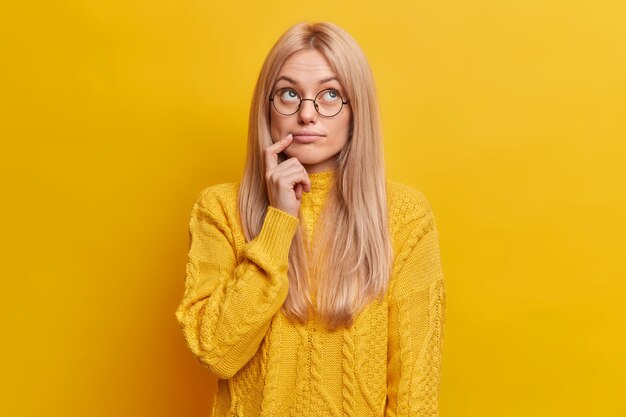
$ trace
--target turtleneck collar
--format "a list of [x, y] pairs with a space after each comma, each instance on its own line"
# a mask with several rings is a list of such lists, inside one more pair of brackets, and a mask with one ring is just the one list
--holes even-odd
[[318, 191], [328, 191], [330, 188], [335, 178], [336, 174], [335, 170], [321, 171], [323, 172], [312, 173], [308, 174], [309, 178], [311, 182], [311, 192], [314, 193]]

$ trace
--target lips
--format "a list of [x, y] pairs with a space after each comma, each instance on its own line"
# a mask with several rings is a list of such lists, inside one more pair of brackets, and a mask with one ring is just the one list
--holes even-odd
[[292, 133], [294, 141], [300, 143], [310, 143], [315, 142], [321, 139], [324, 135], [318, 132], [306, 131], [299, 131]]

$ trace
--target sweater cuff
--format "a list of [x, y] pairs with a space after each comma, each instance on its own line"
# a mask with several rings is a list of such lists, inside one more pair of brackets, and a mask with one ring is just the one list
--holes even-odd
[[264, 251], [269, 257], [270, 262], [278, 266], [288, 262], [288, 257], [291, 244], [300, 220], [296, 217], [272, 206], [268, 206], [263, 226], [256, 238], [256, 244], [257, 248], [264, 248]]

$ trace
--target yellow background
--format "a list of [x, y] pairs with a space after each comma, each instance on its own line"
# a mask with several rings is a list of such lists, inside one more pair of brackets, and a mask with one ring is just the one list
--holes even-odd
[[380, 97], [389, 177], [419, 187], [431, 201], [441, 233], [442, 258], [447, 279], [448, 304], [441, 391], [441, 417], [562, 416], [626, 416], [625, 266], [626, 204], [626, 3], [617, 0], [435, 1], [410, 2], [316, 1], [215, 2], [187, 1], [14, 2], [0, 6], [1, 90], [2, 323], [0, 416], [206, 416], [215, 382], [186, 348], [173, 313], [182, 295], [190, 208], [202, 187], [241, 178], [249, 102], [262, 60], [279, 35], [296, 21], [333, 21], [348, 30], [362, 46], [373, 68]]

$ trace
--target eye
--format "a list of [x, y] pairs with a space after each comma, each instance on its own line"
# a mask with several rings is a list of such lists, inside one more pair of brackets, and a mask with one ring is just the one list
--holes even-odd
[[279, 89], [278, 94], [281, 100], [285, 102], [295, 102], [299, 101], [300, 98], [298, 93], [294, 90], [290, 88], [284, 88], [280, 90]]
[[320, 101], [324, 102], [325, 103], [331, 103], [336, 102], [336, 101], [341, 99], [341, 97], [338, 92], [337, 90], [330, 89], [323, 91], [323, 92], [320, 97]]

